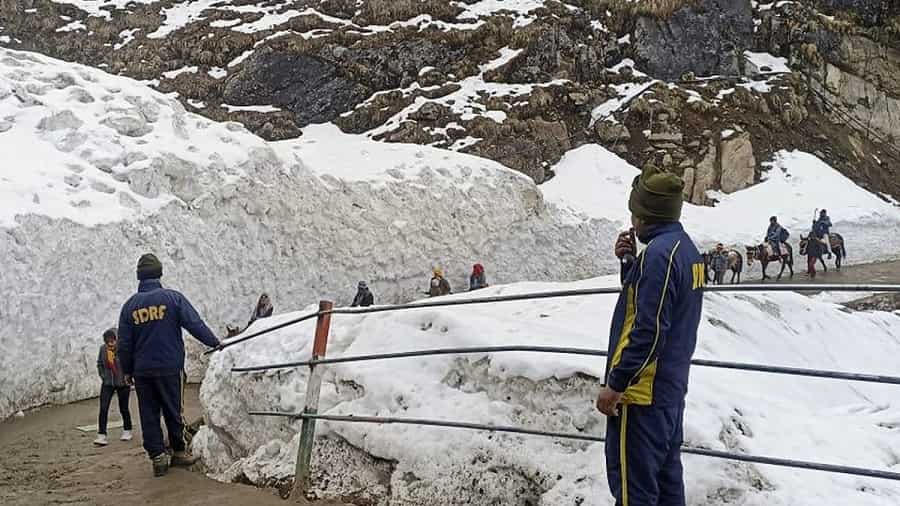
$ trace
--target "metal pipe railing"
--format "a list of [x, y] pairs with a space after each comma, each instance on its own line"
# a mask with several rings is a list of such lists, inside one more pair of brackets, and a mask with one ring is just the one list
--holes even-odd
[[[401, 305], [334, 309], [329, 301], [320, 301], [319, 311], [274, 326], [229, 342], [217, 349], [221, 349], [315, 317], [317, 324], [312, 360], [273, 365], [233, 368], [233, 372], [247, 372], [289, 367], [308, 366], [310, 370], [306, 405], [303, 413], [289, 413], [254, 411], [250, 415], [281, 416], [303, 419], [303, 427], [298, 448], [293, 495], [301, 496], [307, 493], [311, 451], [315, 435], [314, 422], [319, 419], [346, 422], [369, 423], [398, 423], [508, 432], [596, 441], [604, 441], [600, 437], [576, 434], [554, 433], [516, 427], [501, 427], [462, 422], [384, 417], [360, 417], [316, 414], [321, 379], [319, 365], [334, 363], [421, 356], [519, 351], [564, 353], [606, 357], [606, 351], [589, 349], [531, 346], [503, 346], [439, 349], [331, 358], [325, 357], [331, 314], [361, 314], [400, 310], [562, 297], [620, 293], [620, 288], [599, 288], [464, 299], [441, 299]], [[896, 480], [900, 480], [900, 473], [726, 452], [696, 448], [684, 447], [682, 452], [726, 459]], [[893, 384], [900, 384], [900, 378], [885, 376], [751, 364], [745, 364], [699, 359], [691, 361], [696, 365], [796, 375]], [[759, 292], [764, 291], [877, 291], [900, 292], [900, 285], [753, 285], [708, 287], [707, 291]]]
[[[404, 304], [349, 308], [339, 308], [331, 310], [329, 314], [365, 314], [412, 309], [419, 309], [528, 300], [582, 296], [619, 294], [621, 287], [602, 287], [597, 288], [539, 292], [509, 295], [462, 299], [434, 299]], [[847, 292], [891, 292], [900, 293], [900, 285], [891, 284], [756, 284], [754, 285], [717, 285], [704, 287], [705, 292], [819, 292], [824, 291]], [[300, 317], [225, 343], [218, 348], [205, 352], [205, 354], [224, 349], [269, 333], [319, 316], [320, 312], [305, 315]]]
[[223, 343], [219, 347], [208, 350], [203, 353], [207, 355], [216, 351], [220, 351], [231, 346], [250, 340], [286, 327], [306, 321], [319, 316], [320, 312], [315, 312], [287, 321], [251, 334]]
[[[324, 358], [257, 366], [233, 367], [232, 372], [239, 373], [258, 372], [270, 370], [328, 364], [429, 356], [507, 352], [530, 352], [579, 355], [604, 357], [609, 354], [603, 350], [580, 348], [520, 345], [462, 347], [420, 350], [414, 351]], [[779, 366], [700, 359], [693, 359], [691, 363], [698, 366], [769, 373], [876, 383], [900, 385], [900, 377], [870, 374]]]
[[[515, 301], [582, 296], [619, 294], [622, 287], [601, 287], [595, 288], [540, 292], [464, 299], [437, 300], [432, 299], [404, 304], [392, 305], [334, 309], [331, 314], [363, 314], [402, 310]], [[900, 292], [900, 284], [887, 284], [883, 285], [871, 284], [857, 285], [845, 284], [747, 284], [745, 285], [719, 285], [707, 286], [702, 289], [706, 292], [821, 292], [826, 291], [849, 292]]]
[[[341, 415], [330, 415], [265, 411], [249, 411], [250, 416], [267, 416], [322, 420], [347, 423], [399, 424], [490, 431], [595, 442], [605, 442], [605, 438], [593, 435], [547, 431], [508, 426], [499, 426], [467, 422], [447, 421], [427, 419]], [[746, 454], [685, 446], [681, 446], [682, 453], [752, 463], [819, 471], [900, 481], [900, 473], [882, 470], [821, 463]]]

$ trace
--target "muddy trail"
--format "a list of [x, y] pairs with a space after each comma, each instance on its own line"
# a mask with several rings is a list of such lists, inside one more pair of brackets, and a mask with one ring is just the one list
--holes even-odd
[[[41, 408], [30, 413], [23, 418], [14, 418], [0, 424], [0, 504], [5, 506], [20, 505], [179, 505], [256, 506], [309, 504], [303, 501], [284, 501], [273, 490], [235, 484], [223, 484], [207, 478], [201, 473], [173, 467], [166, 477], [154, 478], [147, 458], [142, 448], [136, 398], [132, 391], [131, 412], [136, 421], [133, 441], [119, 442], [120, 428], [109, 428], [109, 446], [100, 448], [91, 444], [97, 434], [80, 432], [75, 427], [97, 423], [98, 398], [65, 405]], [[185, 419], [192, 420], [200, 415], [197, 385], [191, 385], [185, 392]], [[110, 410], [110, 423], [120, 419], [115, 401]], [[338, 503], [317, 501], [316, 506], [343, 506]]]
[[[833, 260], [825, 260], [829, 271], [823, 272], [821, 264], [817, 264], [817, 275], [815, 279], [809, 279], [806, 273], [806, 257], [795, 256], [794, 262], [794, 277], [790, 278], [786, 269], [783, 278], [779, 281], [774, 280], [780, 269], [780, 264], [770, 264], [767, 269], [767, 274], [773, 278], [765, 283], [830, 284], [861, 284], [865, 283], [892, 284], [900, 283], [900, 260], [895, 260], [877, 263], [844, 266], [840, 271], [835, 269]], [[755, 262], [750, 269], [745, 268], [741, 278], [742, 283], [759, 283], [762, 277], [762, 273], [759, 263]], [[726, 274], [726, 283], [730, 278], [730, 272]]]

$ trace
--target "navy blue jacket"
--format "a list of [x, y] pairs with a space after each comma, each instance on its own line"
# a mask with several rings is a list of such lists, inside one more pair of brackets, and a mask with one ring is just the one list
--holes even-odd
[[177, 291], [163, 288], [158, 278], [140, 281], [138, 291], [122, 307], [118, 329], [118, 352], [123, 371], [126, 375], [143, 376], [155, 376], [181, 373], [184, 368], [184, 345], [181, 328], [186, 329], [198, 340], [211, 347], [219, 346], [219, 341], [186, 298]]
[[623, 404], [674, 406], [682, 404], [687, 391], [690, 361], [696, 347], [697, 333], [702, 311], [703, 291], [706, 281], [703, 258], [679, 222], [653, 226], [640, 240], [650, 243], [634, 261], [623, 265], [622, 280], [623, 286], [613, 317], [609, 341], [606, 381], [608, 386], [618, 392], [623, 392]]
[[827, 216], [821, 217], [814, 222], [813, 231], [815, 235], [819, 238], [823, 238], [825, 235], [830, 233], [830, 229], [832, 225], [830, 218], [826, 215]]
[[769, 224], [766, 234], [766, 241], [773, 243], [778, 243], [782, 242], [783, 230], [780, 224], [776, 223]]

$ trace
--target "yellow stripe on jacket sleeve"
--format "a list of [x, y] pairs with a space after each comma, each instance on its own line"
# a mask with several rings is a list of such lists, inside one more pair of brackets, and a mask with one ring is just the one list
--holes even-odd
[[610, 363], [610, 372], [618, 365], [621, 360], [621, 356], [624, 350], [630, 344], [630, 335], [637, 317], [637, 298], [640, 285], [640, 280], [643, 275], [644, 261], [646, 254], [639, 255], [639, 274], [634, 287], [627, 286], [626, 291], [626, 307], [622, 329]]

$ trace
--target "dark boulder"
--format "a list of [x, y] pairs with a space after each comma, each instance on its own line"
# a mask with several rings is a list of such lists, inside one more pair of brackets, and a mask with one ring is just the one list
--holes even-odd
[[299, 126], [330, 121], [352, 108], [372, 94], [372, 90], [353, 80], [344, 77], [336, 66], [322, 59], [302, 54], [295, 54], [264, 48], [258, 50], [246, 61], [241, 70], [225, 82], [224, 97], [226, 102], [233, 105], [273, 105], [292, 111]]
[[675, 80], [688, 71], [700, 76], [740, 74], [743, 52], [753, 44], [753, 17], [750, 0], [701, 0], [697, 3], [677, 9], [666, 19], [644, 16], [637, 19], [633, 39], [635, 58], [640, 67], [656, 78]]

